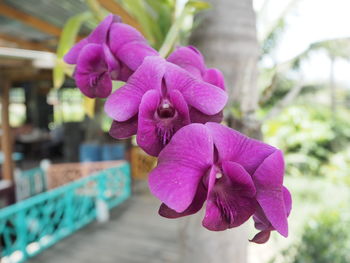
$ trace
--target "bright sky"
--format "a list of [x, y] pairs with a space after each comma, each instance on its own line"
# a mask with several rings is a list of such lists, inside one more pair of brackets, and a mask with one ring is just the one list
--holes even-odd
[[[276, 52], [276, 57], [278, 61], [284, 61], [289, 59], [306, 49], [311, 43], [327, 39], [342, 37], [350, 37], [350, 0], [299, 0], [297, 6], [286, 16], [287, 26], [279, 47]], [[308, 74], [308, 79], [313, 79], [326, 80], [329, 74], [329, 61], [325, 55], [317, 53], [304, 65], [304, 69]], [[269, 6], [266, 20], [275, 20], [285, 8], [292, 0], [269, 0]], [[337, 62], [335, 71], [336, 75], [336, 80], [340, 82], [345, 82], [350, 84], [350, 63], [340, 61]], [[259, 10], [265, 0], [254, 0], [255, 9]]]

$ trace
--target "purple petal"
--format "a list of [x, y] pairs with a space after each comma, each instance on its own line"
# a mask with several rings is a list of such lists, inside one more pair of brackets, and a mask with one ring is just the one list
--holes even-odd
[[201, 53], [193, 47], [179, 47], [172, 53], [171, 53], [167, 59], [167, 61], [177, 65], [182, 68], [189, 72], [195, 76], [200, 79], [202, 79], [202, 75], [204, 75], [206, 71], [205, 62], [204, 64], [204, 59]]
[[188, 208], [183, 212], [182, 213], [178, 213], [164, 204], [164, 203], [160, 206], [159, 210], [159, 214], [164, 217], [169, 218], [177, 218], [197, 213], [202, 207], [206, 198], [207, 193], [202, 183], [199, 183], [199, 185], [195, 196], [192, 202]]
[[213, 68], [211, 68], [207, 70], [203, 77], [203, 79], [204, 81], [216, 86], [220, 87], [221, 89], [225, 90], [225, 86], [224, 77], [222, 73], [217, 69]]
[[136, 134], [137, 133], [138, 119], [137, 115], [126, 121], [122, 122], [113, 121], [110, 129], [109, 133], [113, 138], [120, 139], [128, 138], [129, 137]]
[[152, 48], [147, 44], [143, 43], [128, 43], [128, 44], [120, 48], [116, 54], [117, 54], [118, 58], [121, 61], [130, 68], [130, 69], [135, 70], [141, 65], [144, 59], [148, 56], [158, 56], [158, 53]]
[[95, 28], [87, 38], [89, 43], [102, 44], [107, 42], [108, 33], [113, 22], [119, 22], [120, 20], [120, 18], [112, 14], [110, 14]]
[[222, 162], [223, 176], [220, 172], [220, 178], [215, 177], [219, 174], [212, 168], [210, 173], [206, 213], [205, 217], [202, 225], [210, 230], [217, 231], [225, 230], [225, 229], [239, 226], [249, 219], [251, 215], [255, 212], [255, 208], [256, 204], [254, 199], [255, 189], [251, 176], [245, 171], [243, 167], [236, 163], [230, 162]]
[[255, 235], [253, 239], [249, 241], [252, 242], [259, 244], [263, 244], [265, 243], [269, 240], [270, 236], [270, 232], [272, 231], [266, 230], [267, 231], [262, 231]]
[[234, 162], [226, 161], [222, 163], [222, 165], [223, 171], [225, 175], [227, 175], [230, 179], [233, 186], [230, 190], [234, 191], [234, 193], [240, 196], [252, 197], [256, 195], [256, 190], [253, 181], [251, 177], [240, 164]]
[[177, 90], [171, 90], [168, 95], [170, 101], [173, 105], [173, 106], [176, 110], [177, 115], [174, 121], [174, 130], [175, 132], [184, 126], [190, 124], [190, 120], [189, 111], [187, 104], [184, 98], [181, 93]]
[[292, 208], [292, 199], [291, 195], [289, 191], [286, 187], [283, 186], [283, 193], [284, 201], [287, 217], [289, 216]]
[[259, 141], [250, 138], [234, 130], [222, 125], [215, 123], [210, 122], [205, 124], [209, 129], [213, 137], [215, 145], [218, 151], [219, 155], [219, 159], [223, 161], [226, 160], [236, 162], [243, 166], [249, 174], [253, 174], [257, 168], [264, 160], [268, 156], [274, 152], [276, 148]]
[[109, 45], [113, 54], [125, 64], [129, 68], [134, 71], [140, 66], [146, 56], [158, 56], [158, 53], [152, 48], [148, 44], [146, 40], [139, 31], [132, 27], [126, 24], [120, 23], [116, 23], [111, 26], [110, 33], [110, 38]]
[[159, 199], [169, 207], [179, 213], [184, 212], [191, 204], [195, 196], [198, 186], [202, 178], [213, 163], [213, 141], [208, 131], [204, 125], [198, 124], [191, 124], [182, 128], [175, 134], [170, 142], [161, 152], [158, 159], [158, 166], [149, 174], [149, 184], [151, 192]]
[[150, 155], [154, 156], [158, 156], [159, 153], [163, 147], [161, 142], [158, 137], [157, 130], [157, 123], [154, 117], [157, 111], [158, 106], [160, 102], [160, 94], [158, 90], [150, 90], [145, 93], [142, 99], [139, 109], [138, 129], [137, 134], [137, 143], [144, 151]]
[[112, 54], [106, 44], [103, 44], [103, 48], [105, 60], [108, 68], [108, 71], [111, 77], [111, 79], [116, 80], [117, 80], [121, 69], [119, 63]]
[[77, 62], [79, 55], [81, 51], [84, 47], [86, 45], [89, 43], [87, 39], [86, 38], [81, 40], [77, 43], [65, 54], [64, 58], [63, 58], [66, 63], [71, 64], [77, 64]]
[[91, 98], [100, 97], [98, 98], [103, 98], [107, 97], [110, 93], [112, 89], [112, 82], [108, 72], [103, 49], [101, 45], [93, 44], [88, 44], [82, 50], [78, 60], [75, 75], [76, 84], [85, 95]]
[[142, 97], [148, 90], [153, 89], [158, 89], [160, 90], [162, 78], [164, 74], [165, 68], [165, 62], [163, 59], [156, 57], [147, 57], [142, 64], [129, 79], [127, 83], [122, 87], [117, 90], [110, 95], [105, 104], [105, 112], [113, 119], [121, 122], [129, 119], [135, 115], [138, 111], [141, 101]]
[[125, 45], [130, 43], [133, 42], [140, 42], [147, 43], [146, 39], [145, 39], [139, 31], [133, 27], [127, 24], [121, 23], [114, 23], [113, 25], [112, 23], [110, 30], [110, 34], [109, 45], [113, 53], [117, 53], [118, 50]]
[[213, 115], [219, 113], [224, 107], [227, 101], [227, 94], [221, 89], [215, 86], [205, 82], [196, 79], [188, 72], [173, 64], [169, 63], [167, 65], [167, 70], [165, 76], [167, 87], [172, 87], [176, 89], [180, 90], [187, 102], [192, 106], [203, 113], [209, 115]]
[[284, 169], [284, 163], [283, 156], [281, 151], [277, 150], [265, 159], [261, 165], [257, 169], [253, 175], [253, 179], [256, 186], [257, 192], [256, 198], [258, 202], [262, 208], [267, 218], [272, 225], [278, 232], [284, 236], [288, 236], [288, 226], [286, 208], [284, 202], [284, 197], [282, 185], [283, 181]]
[[204, 124], [208, 122], [215, 122], [220, 123], [223, 119], [223, 112], [221, 111], [218, 113], [214, 115], [206, 115], [192, 107], [191, 106], [190, 113], [190, 118], [192, 123], [200, 123]]
[[256, 211], [253, 217], [255, 228], [262, 231], [267, 230], [274, 230], [274, 229], [268, 219], [267, 219], [265, 214], [260, 205], [257, 205], [256, 210]]

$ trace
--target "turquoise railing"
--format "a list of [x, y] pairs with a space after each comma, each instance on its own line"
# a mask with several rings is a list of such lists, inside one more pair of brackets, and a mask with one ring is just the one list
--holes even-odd
[[63, 186], [35, 196], [0, 210], [0, 250], [1, 262], [23, 262], [27, 259], [34, 256], [81, 228], [95, 219], [98, 214], [97, 205], [103, 203], [107, 209], [113, 208], [128, 198], [131, 192], [130, 171], [129, 164], [125, 162], [120, 166], [104, 170], [95, 174], [78, 180]]

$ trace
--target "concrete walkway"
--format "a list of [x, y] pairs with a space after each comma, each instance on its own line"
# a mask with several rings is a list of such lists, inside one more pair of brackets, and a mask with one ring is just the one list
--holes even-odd
[[172, 263], [177, 262], [178, 257], [177, 230], [178, 225], [176, 221], [163, 218], [158, 215], [159, 202], [149, 194], [144, 183], [138, 185], [138, 189], [131, 199], [111, 211], [111, 217], [109, 222], [103, 224], [95, 222], [91, 224], [33, 258], [28, 262], [33, 263], [134, 263]]

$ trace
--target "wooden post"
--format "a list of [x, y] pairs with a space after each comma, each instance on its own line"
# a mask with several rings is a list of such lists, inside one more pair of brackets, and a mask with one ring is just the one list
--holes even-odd
[[1, 122], [2, 129], [1, 144], [2, 151], [4, 155], [4, 162], [2, 165], [2, 173], [3, 179], [13, 182], [13, 175], [12, 152], [12, 142], [10, 125], [9, 120], [9, 90], [11, 85], [11, 81], [4, 75], [0, 76], [1, 94]]

